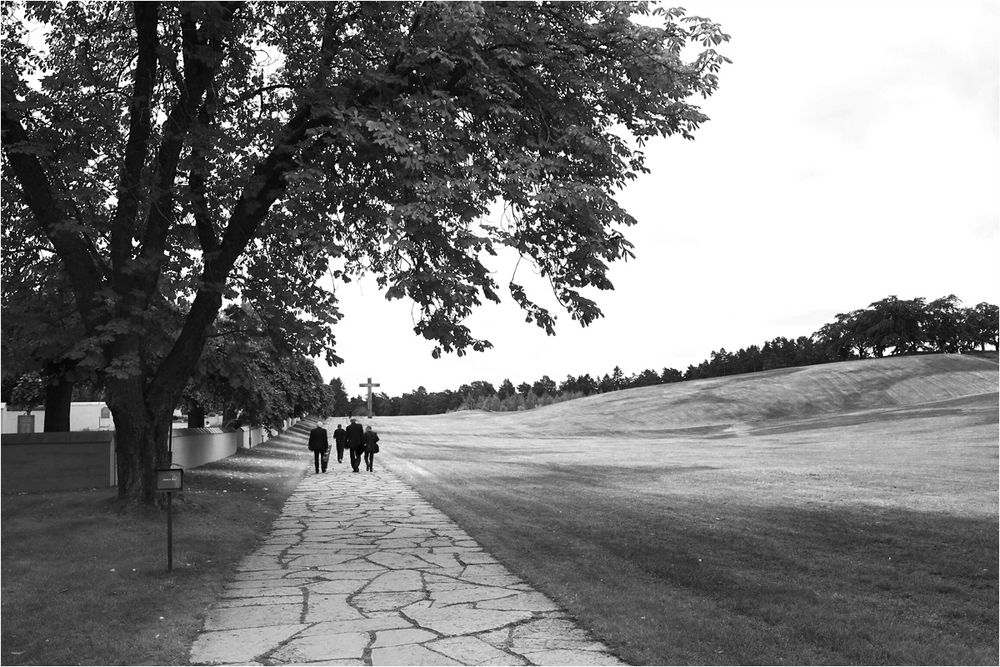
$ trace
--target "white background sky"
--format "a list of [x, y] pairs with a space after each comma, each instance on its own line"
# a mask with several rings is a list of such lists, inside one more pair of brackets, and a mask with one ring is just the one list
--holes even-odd
[[[414, 335], [410, 301], [387, 302], [372, 282], [337, 287], [345, 317], [337, 327], [337, 352], [346, 362], [334, 369], [318, 362], [325, 379], [341, 377], [350, 396], [364, 393], [358, 385], [370, 376], [394, 397], [423, 385], [429, 392], [456, 388], [473, 380], [531, 382], [546, 374], [559, 383], [569, 374], [601, 376], [619, 365], [627, 376], [647, 368], [684, 370], [720, 348], [734, 350], [777, 337], [808, 336], [839, 314], [888, 296], [936, 298], [955, 293], [967, 307], [983, 301], [1000, 304], [1000, 186], [998, 2], [833, 1], [783, 2], [692, 0], [683, 4], [689, 13], [718, 20], [733, 39], [720, 49], [734, 61], [722, 71], [719, 92], [701, 105], [710, 118], [692, 143], [676, 137], [647, 146], [649, 174], [632, 184], [619, 198], [640, 223], [625, 234], [635, 244], [636, 260], [613, 265], [610, 276], [617, 290], [597, 295], [605, 317], [586, 329], [561, 314], [555, 338], [527, 322], [509, 298], [500, 307], [489, 303], [467, 322], [476, 336], [490, 339], [496, 347], [488, 352], [431, 359], [432, 343]], [[501, 287], [507, 284], [513, 265], [496, 276]], [[518, 278], [531, 273], [522, 264]]]

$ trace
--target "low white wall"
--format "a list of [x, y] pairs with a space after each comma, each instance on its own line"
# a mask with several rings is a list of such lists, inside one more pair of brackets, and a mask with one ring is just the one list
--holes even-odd
[[180, 429], [173, 432], [170, 446], [172, 453], [172, 463], [183, 468], [194, 468], [235, 454], [242, 444], [244, 433], [242, 429], [224, 429], [217, 427], [211, 427], [200, 429]]
[[260, 426], [254, 427], [243, 426], [239, 428], [241, 431], [240, 448], [251, 448], [260, 445], [268, 438], [267, 430]]
[[[116, 484], [114, 432], [83, 431], [60, 433], [4, 434], [2, 445], [2, 486], [5, 492], [31, 492], [112, 486]], [[258, 446], [270, 438], [269, 430], [260, 426], [228, 429], [218, 427], [174, 430], [170, 444], [173, 464], [185, 468], [194, 468], [235, 454], [238, 449]], [[293, 424], [300, 420], [289, 420]]]

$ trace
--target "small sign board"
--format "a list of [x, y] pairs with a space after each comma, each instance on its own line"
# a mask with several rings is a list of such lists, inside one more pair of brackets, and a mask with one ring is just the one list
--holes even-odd
[[35, 415], [18, 415], [17, 420], [17, 433], [34, 433]]
[[183, 468], [163, 468], [156, 470], [156, 490], [169, 492], [174, 491], [181, 491], [183, 488]]

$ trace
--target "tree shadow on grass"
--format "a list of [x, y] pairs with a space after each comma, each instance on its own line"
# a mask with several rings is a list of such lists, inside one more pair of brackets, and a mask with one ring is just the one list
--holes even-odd
[[286, 431], [251, 449], [242, 449], [232, 456], [185, 471], [185, 491], [176, 495], [182, 509], [208, 508], [205, 498], [222, 494], [235, 493], [245, 494], [261, 502], [273, 512], [277, 511], [301, 480], [305, 472], [312, 466], [313, 456], [306, 446], [312, 422], [300, 422]]
[[436, 484], [419, 490], [511, 568], [565, 606], [628, 661], [637, 664], [994, 664], [998, 656], [998, 524], [996, 516], [961, 516], [880, 506], [763, 506], [675, 494], [636, 494], [616, 488], [605, 470], [587, 473], [585, 465], [553, 470], [547, 466], [529, 477], [491, 478], [487, 484]]

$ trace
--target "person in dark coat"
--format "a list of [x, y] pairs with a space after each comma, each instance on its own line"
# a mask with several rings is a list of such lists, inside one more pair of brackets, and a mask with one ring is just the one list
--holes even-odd
[[350, 459], [351, 465], [354, 472], [359, 472], [359, 468], [365, 445], [364, 428], [357, 422], [355, 418], [351, 418], [351, 422], [346, 429], [346, 443], [349, 449]]
[[379, 451], [378, 443], [379, 437], [376, 432], [372, 430], [371, 426], [368, 426], [365, 433], [365, 439], [364, 460], [367, 471], [373, 471], [373, 462], [374, 454]]
[[342, 464], [346, 440], [346, 433], [340, 424], [338, 424], [333, 434], [337, 453], [337, 462]]
[[326, 472], [329, 459], [329, 445], [327, 431], [323, 422], [319, 422], [314, 429], [310, 430], [308, 446], [314, 454], [315, 473]]

